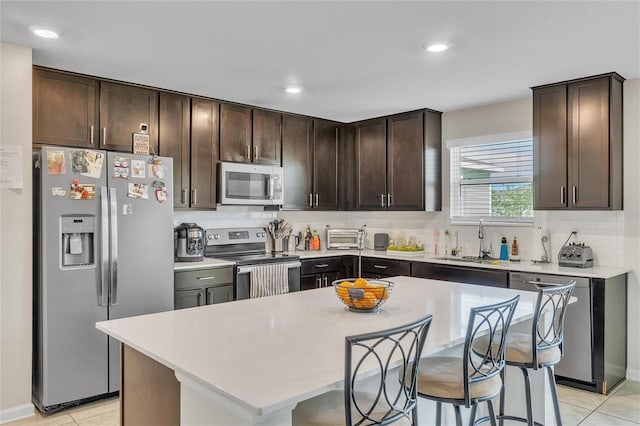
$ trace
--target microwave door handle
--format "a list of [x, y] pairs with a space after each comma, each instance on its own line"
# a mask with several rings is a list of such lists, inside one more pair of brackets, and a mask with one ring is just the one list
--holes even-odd
[[267, 199], [271, 200], [274, 199], [274, 180], [273, 176], [269, 176], [267, 182]]

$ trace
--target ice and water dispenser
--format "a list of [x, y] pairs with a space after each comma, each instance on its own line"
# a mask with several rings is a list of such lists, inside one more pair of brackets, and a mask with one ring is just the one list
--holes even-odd
[[62, 268], [69, 267], [93, 266], [95, 262], [94, 244], [95, 232], [95, 217], [85, 215], [83, 216], [62, 216], [60, 225], [61, 229], [60, 231], [62, 248], [61, 264]]

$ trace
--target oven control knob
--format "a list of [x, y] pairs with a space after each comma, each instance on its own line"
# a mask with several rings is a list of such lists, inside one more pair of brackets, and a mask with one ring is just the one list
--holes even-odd
[[213, 239], [213, 235], [209, 234], [208, 233], [207, 238], [208, 240], [212, 240]]
[[219, 234], [215, 234], [214, 233], [213, 238], [217, 240], [218, 239], [220, 239], [220, 235]]

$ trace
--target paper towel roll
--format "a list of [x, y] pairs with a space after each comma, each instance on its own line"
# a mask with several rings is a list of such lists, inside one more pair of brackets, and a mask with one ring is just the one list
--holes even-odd
[[533, 230], [532, 245], [532, 260], [540, 261], [541, 260], [545, 260], [545, 255], [547, 261], [551, 261], [549, 230], [538, 227]]

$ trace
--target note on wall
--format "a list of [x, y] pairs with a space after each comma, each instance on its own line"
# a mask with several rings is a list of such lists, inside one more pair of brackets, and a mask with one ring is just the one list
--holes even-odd
[[16, 145], [4, 145], [0, 147], [0, 188], [21, 189], [23, 188], [23, 163], [22, 146]]

